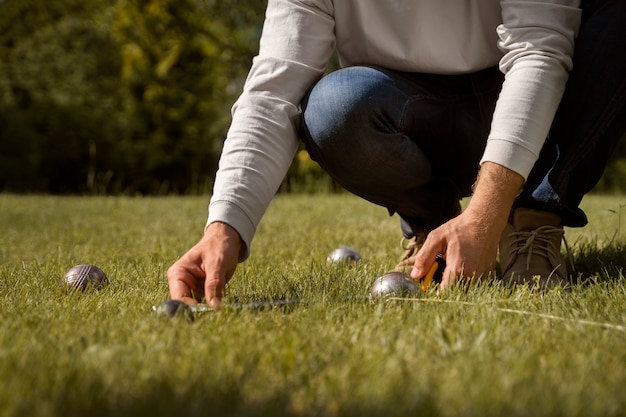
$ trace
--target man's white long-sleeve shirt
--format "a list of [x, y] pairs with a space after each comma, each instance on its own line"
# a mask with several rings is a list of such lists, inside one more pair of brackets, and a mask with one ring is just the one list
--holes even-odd
[[208, 224], [215, 221], [227, 223], [238, 231], [246, 246], [241, 261], [247, 257], [256, 228], [290, 166], [298, 145], [297, 131], [300, 115], [299, 104], [305, 94], [324, 73], [329, 60], [336, 49], [341, 66], [372, 65], [400, 71], [446, 74], [468, 73], [499, 65], [505, 78], [493, 117], [491, 130], [482, 160], [498, 163], [526, 177], [534, 164], [547, 135], [571, 69], [575, 38], [580, 24], [580, 0], [269, 0], [258, 55], [254, 59], [242, 93], [232, 109], [232, 123], [225, 141], [209, 208]]

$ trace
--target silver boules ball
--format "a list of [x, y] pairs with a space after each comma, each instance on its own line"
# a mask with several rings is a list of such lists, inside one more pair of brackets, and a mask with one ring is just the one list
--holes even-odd
[[370, 299], [373, 301], [377, 300], [381, 298], [397, 296], [398, 297], [408, 296], [412, 295], [419, 294], [421, 290], [420, 286], [410, 277], [400, 272], [389, 272], [376, 279], [370, 289]]
[[342, 263], [355, 264], [361, 260], [361, 256], [358, 251], [353, 248], [345, 246], [341, 246], [334, 250], [328, 255], [327, 260], [328, 264], [338, 263]]
[[159, 316], [172, 318], [177, 317], [181, 317], [189, 321], [194, 321], [193, 312], [190, 306], [179, 300], [171, 300], [171, 299], [162, 303], [157, 306], [153, 306], [153, 311]]
[[103, 289], [108, 283], [108, 279], [105, 273], [101, 269], [94, 265], [84, 264], [74, 266], [67, 271], [63, 277], [62, 282], [63, 287], [68, 291], [85, 291], [90, 289], [99, 290]]

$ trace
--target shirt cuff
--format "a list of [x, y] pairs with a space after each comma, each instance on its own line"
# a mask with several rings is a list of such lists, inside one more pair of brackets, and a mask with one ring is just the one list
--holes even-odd
[[245, 246], [240, 253], [239, 262], [243, 262], [249, 257], [251, 244], [252, 239], [256, 231], [256, 227], [244, 211], [235, 204], [231, 202], [223, 200], [212, 201], [209, 206], [209, 212], [207, 222], [205, 228], [210, 224], [217, 221], [227, 224], [236, 230], [240, 236]]
[[493, 162], [503, 166], [519, 174], [526, 180], [529, 174], [538, 158], [538, 155], [531, 151], [508, 140], [502, 139], [497, 139], [493, 138], [488, 140], [483, 156], [480, 163], [487, 162]]

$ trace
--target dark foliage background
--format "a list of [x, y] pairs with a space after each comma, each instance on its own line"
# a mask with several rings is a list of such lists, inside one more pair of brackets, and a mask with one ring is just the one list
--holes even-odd
[[0, 190], [21, 192], [84, 193], [189, 193], [205, 191], [210, 186], [229, 120], [230, 107], [240, 90], [252, 58], [257, 50], [265, 3], [258, 0], [55, 0], [0, 0]]
[[[209, 193], [230, 118], [230, 108], [240, 91], [251, 61], [257, 50], [266, 1], [251, 0], [0, 0], [0, 191], [21, 192], [102, 194]], [[303, 152], [298, 155], [282, 190], [335, 190], [330, 181]], [[598, 188], [605, 191], [623, 191], [626, 171], [626, 144], [622, 145]]]

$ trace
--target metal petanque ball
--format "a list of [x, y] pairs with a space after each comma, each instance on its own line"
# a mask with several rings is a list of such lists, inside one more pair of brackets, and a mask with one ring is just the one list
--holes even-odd
[[194, 320], [192, 309], [188, 305], [183, 302], [179, 300], [171, 300], [171, 299], [164, 302], [157, 306], [153, 306], [153, 309], [156, 314], [160, 316], [172, 318], [177, 317], [182, 317], [190, 321]]
[[70, 291], [83, 291], [90, 289], [100, 290], [108, 283], [108, 279], [105, 273], [99, 268], [93, 265], [85, 264], [81, 264], [73, 267], [66, 272], [62, 281], [65, 288]]
[[357, 262], [361, 260], [361, 256], [358, 251], [353, 248], [345, 246], [341, 246], [334, 250], [328, 255], [327, 259], [327, 263], [330, 264], [343, 262], [344, 263], [356, 264]]
[[420, 293], [420, 287], [411, 277], [399, 272], [389, 272], [376, 279], [370, 289], [370, 300], [375, 301], [382, 298], [396, 296], [406, 296]]

